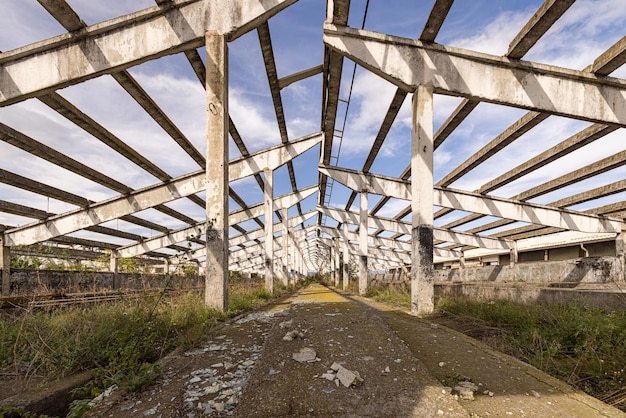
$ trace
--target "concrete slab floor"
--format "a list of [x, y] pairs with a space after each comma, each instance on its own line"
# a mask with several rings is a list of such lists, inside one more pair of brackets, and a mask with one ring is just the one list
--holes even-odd
[[[129, 395], [116, 390], [87, 416], [129, 416], [180, 417], [219, 416], [256, 417], [295, 416], [398, 417], [622, 417], [626, 415], [515, 359], [494, 351], [466, 336], [409, 315], [389, 306], [329, 289], [319, 285], [312, 285], [289, 298], [217, 329], [209, 336], [205, 345], [189, 353], [177, 353], [164, 361], [164, 376], [156, 386], [142, 393]], [[460, 388], [454, 391], [444, 385], [455, 386], [464, 380], [474, 400], [464, 400], [459, 397]]]

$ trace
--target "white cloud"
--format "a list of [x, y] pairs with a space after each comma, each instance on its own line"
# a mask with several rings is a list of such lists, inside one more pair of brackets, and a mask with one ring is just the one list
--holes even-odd
[[452, 40], [448, 44], [467, 49], [498, 55], [504, 55], [508, 50], [509, 43], [517, 34], [533, 13], [529, 11], [505, 11], [494, 18], [482, 31], [471, 37], [464, 37]]

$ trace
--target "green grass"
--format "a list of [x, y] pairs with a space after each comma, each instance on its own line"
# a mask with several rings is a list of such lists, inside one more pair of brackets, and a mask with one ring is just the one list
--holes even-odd
[[203, 292], [192, 292], [182, 295], [165, 295], [161, 298], [154, 296], [141, 299], [102, 304], [96, 306], [68, 307], [51, 310], [23, 311], [10, 316], [5, 314], [0, 321], [0, 368], [19, 374], [27, 384], [29, 376], [38, 375], [52, 378], [64, 376], [91, 369], [96, 377], [90, 384], [80, 390], [79, 397], [94, 397], [113, 383], [129, 391], [138, 390], [153, 383], [159, 373], [156, 361], [176, 348], [189, 349], [201, 343], [212, 326], [228, 318], [259, 307], [272, 298], [284, 294], [289, 289], [278, 288], [273, 295], [269, 294], [259, 282], [254, 283], [237, 281], [230, 286], [229, 310], [225, 313], [205, 307]]
[[[462, 298], [446, 298], [438, 299], [436, 306], [437, 314], [431, 319], [481, 340], [492, 347], [522, 360], [600, 399], [626, 411], [626, 312], [586, 308], [575, 304], [540, 304], [530, 305], [501, 300], [483, 302]], [[410, 290], [408, 285], [381, 285], [370, 287], [368, 295], [376, 300], [402, 306], [410, 308]]]
[[366, 296], [370, 297], [378, 301], [409, 308], [411, 301], [410, 289], [408, 285], [404, 283], [398, 283], [396, 284], [379, 284], [369, 287]]
[[586, 308], [575, 304], [542, 304], [528, 305], [502, 300], [479, 302], [461, 298], [443, 298], [438, 301], [437, 308], [442, 318], [449, 321], [447, 325], [455, 327], [462, 331], [470, 329], [485, 342], [498, 349], [514, 356], [588, 393], [622, 409], [626, 409], [626, 312]]

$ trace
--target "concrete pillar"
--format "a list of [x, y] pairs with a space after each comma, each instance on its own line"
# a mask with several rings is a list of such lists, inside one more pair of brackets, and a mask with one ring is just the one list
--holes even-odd
[[273, 293], [274, 269], [274, 262], [273, 255], [274, 251], [273, 222], [274, 203], [273, 198], [273, 171], [268, 168], [264, 168], [264, 183], [265, 217], [265, 240], [264, 244], [265, 254], [264, 262], [265, 272], [265, 287], [268, 292]]
[[170, 262], [168, 258], [165, 258], [164, 261], [164, 267], [163, 265], [164, 270], [164, 274], [169, 274]]
[[459, 278], [463, 283], [466, 279], [466, 270], [464, 252], [461, 252], [461, 255], [459, 259]]
[[110, 258], [110, 270], [113, 274], [113, 279], [112, 288], [116, 288], [116, 284], [118, 283], [118, 259], [114, 253], [111, 253]]
[[347, 290], [349, 283], [350, 275], [349, 271], [350, 255], [349, 249], [348, 230], [348, 224], [344, 222], [343, 227], [344, 234], [343, 237], [343, 290]]
[[360, 193], [360, 202], [359, 247], [360, 251], [359, 264], [359, 294], [364, 296], [367, 292], [368, 282], [368, 272], [367, 268], [368, 264], [368, 206], [368, 191], [364, 188]]
[[282, 279], [285, 286], [289, 286], [289, 258], [288, 254], [289, 244], [288, 217], [288, 210], [285, 206], [282, 209]]
[[337, 236], [334, 240], [335, 246], [334, 250], [335, 256], [334, 261], [335, 259], [335, 281], [334, 285], [338, 288], [340, 283], [341, 270], [340, 261], [340, 241], [338, 237]]
[[412, 206], [412, 254], [411, 283], [411, 313], [419, 316], [431, 314], [434, 310], [433, 236], [433, 91], [432, 86], [425, 86], [419, 85], [413, 96], [412, 107], [413, 112], [412, 137], [411, 178]]
[[226, 39], [221, 35], [208, 31], [206, 35], [206, 92], [207, 114], [206, 193], [206, 215], [207, 219], [206, 244], [207, 251], [205, 281], [206, 286], [205, 295], [205, 303], [207, 307], [227, 312], [228, 306], [228, 232], [229, 226], [228, 211], [228, 164], [229, 160], [228, 151], [228, 53]]
[[626, 253], [626, 230], [622, 230], [620, 234], [616, 238], [616, 256], [618, 260], [619, 269], [618, 276], [615, 280], [621, 282], [626, 282], [626, 259], [625, 261]]
[[2, 295], [6, 296], [10, 295], [11, 290], [10, 269], [10, 247], [4, 245], [4, 242], [2, 238], [0, 238], [0, 266], [2, 286]]
[[513, 248], [511, 248], [510, 253], [510, 266], [509, 264], [511, 271], [510, 276], [510, 280], [515, 281], [516, 279], [516, 269], [517, 271], [516, 265], [518, 264], [519, 256], [518, 252], [517, 243], [515, 240], [513, 243]]

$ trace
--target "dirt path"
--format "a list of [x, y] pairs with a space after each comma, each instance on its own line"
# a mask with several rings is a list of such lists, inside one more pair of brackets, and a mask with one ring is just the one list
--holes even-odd
[[[116, 390], [87, 415], [93, 417], [189, 417], [212, 416], [261, 417], [299, 416], [394, 417], [622, 417], [626, 415], [510, 357], [494, 352], [476, 341], [442, 327], [417, 319], [384, 305], [332, 291], [319, 285], [313, 285], [300, 291], [284, 303], [275, 304], [214, 331], [204, 346], [192, 352], [169, 356], [163, 365], [164, 377], [150, 390], [130, 396]], [[457, 388], [444, 387], [440, 381]]]

